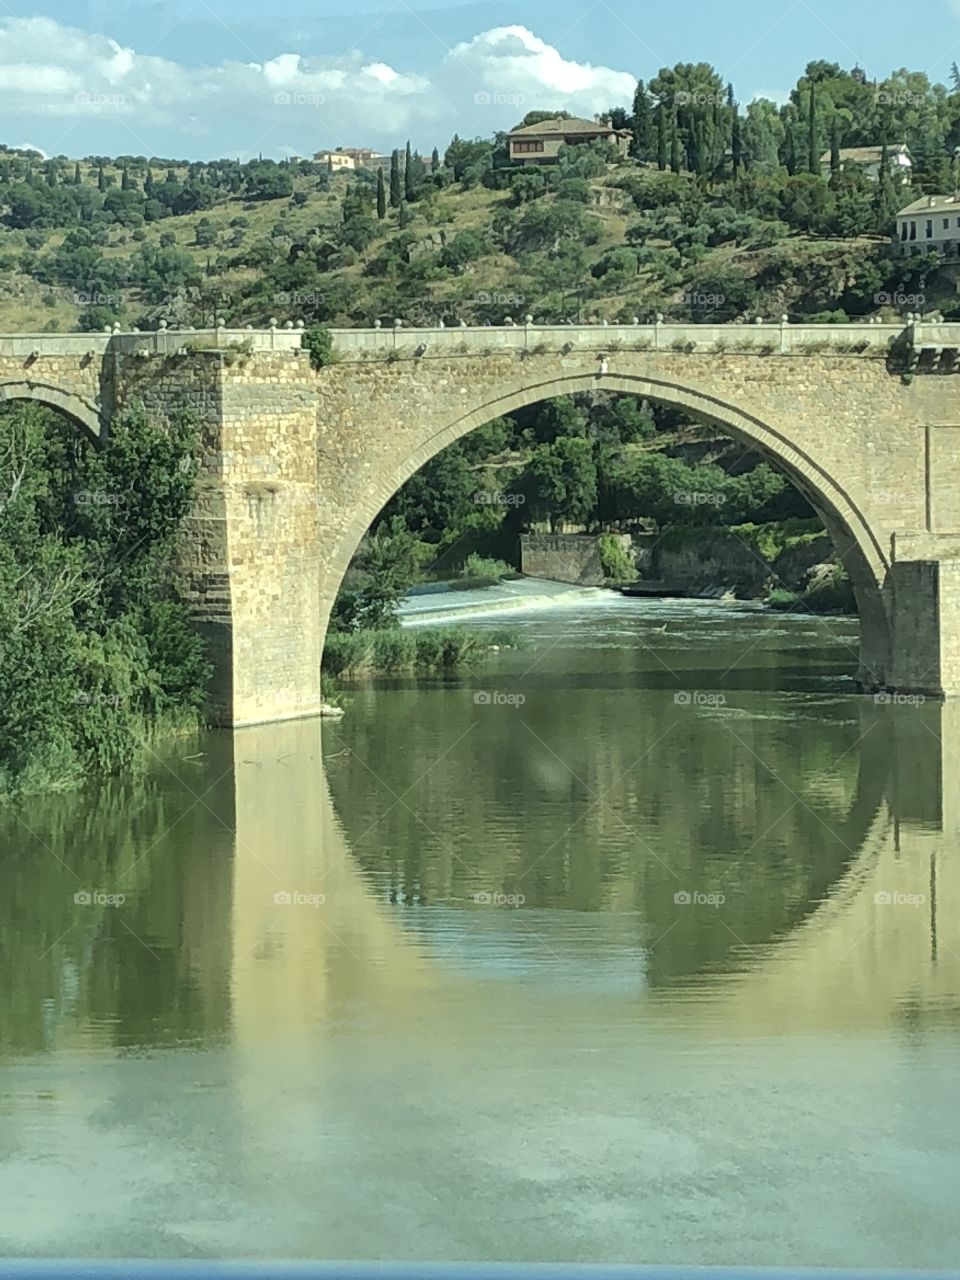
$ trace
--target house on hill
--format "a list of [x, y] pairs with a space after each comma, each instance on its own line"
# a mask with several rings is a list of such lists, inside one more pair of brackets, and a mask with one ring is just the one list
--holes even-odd
[[[843, 148], [839, 151], [841, 170], [857, 167], [862, 169], [869, 180], [879, 181], [883, 152], [883, 146], [862, 147]], [[887, 148], [889, 170], [894, 183], [905, 184], [912, 179], [912, 160], [907, 145], [899, 144]], [[831, 171], [831, 154], [829, 150], [820, 157], [821, 174], [829, 178]]]
[[894, 252], [897, 256], [906, 257], [932, 252], [938, 253], [947, 258], [957, 258], [960, 251], [960, 195], [926, 195], [900, 210], [897, 215], [897, 227], [893, 242]]
[[389, 158], [370, 148], [337, 147], [333, 150], [324, 150], [314, 153], [314, 161], [323, 164], [327, 164], [331, 172], [350, 171], [365, 168], [376, 168], [380, 166], [389, 166]]
[[564, 145], [575, 145], [600, 140], [614, 143], [622, 157], [627, 155], [631, 136], [628, 130], [619, 130], [606, 123], [577, 118], [552, 118], [514, 130], [507, 135], [511, 161], [520, 165], [551, 163], [557, 162], [560, 147]]

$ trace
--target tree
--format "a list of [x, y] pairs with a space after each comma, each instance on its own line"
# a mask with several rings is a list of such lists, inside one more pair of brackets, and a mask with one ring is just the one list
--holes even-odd
[[742, 131], [743, 143], [743, 162], [747, 172], [762, 175], [774, 175], [780, 166], [780, 148], [783, 142], [785, 133], [783, 121], [774, 103], [767, 99], [756, 99], [748, 105]]
[[632, 135], [631, 154], [639, 160], [649, 160], [654, 138], [653, 119], [649, 97], [642, 79], [638, 81], [633, 101], [633, 108], [630, 125]]
[[[841, 158], [841, 125], [839, 117], [835, 116], [832, 123], [831, 132], [831, 145], [830, 158], [831, 186], [836, 188], [839, 183], [842, 171]], [[884, 144], [884, 155], [886, 155], [886, 144]]]
[[80, 163], [77, 161], [74, 168], [73, 185], [78, 186], [82, 185], [82, 179]]
[[377, 181], [376, 203], [377, 215], [378, 219], [382, 221], [386, 215], [386, 197], [383, 168], [378, 168]]
[[434, 146], [431, 156], [431, 173], [436, 174], [441, 166], [440, 158], [438, 148]]
[[553, 443], [539, 445], [534, 449], [523, 484], [534, 519], [548, 519], [555, 533], [563, 523], [586, 524], [594, 517], [597, 503], [597, 470], [592, 446], [589, 440], [563, 435]]
[[404, 198], [409, 203], [415, 202], [416, 198], [416, 192], [414, 184], [414, 179], [413, 160], [409, 138], [406, 144], [405, 152], [404, 173]]
[[390, 177], [390, 208], [398, 208], [402, 201], [402, 191], [398, 150], [394, 149], [391, 154]]
[[131, 189], [132, 184], [128, 168], [125, 164], [121, 173], [121, 190], [126, 191]]
[[196, 223], [194, 244], [205, 247], [216, 244], [217, 240], [217, 230], [215, 224], [208, 218], [202, 218]]
[[820, 172], [820, 150], [818, 137], [816, 91], [815, 85], [813, 81], [810, 86], [808, 112], [808, 171], [819, 176]]
[[670, 165], [671, 171], [678, 174], [681, 170], [681, 145], [677, 111], [675, 109], [671, 117], [671, 132]]
[[874, 227], [881, 234], [889, 234], [894, 225], [900, 203], [892, 176], [887, 145], [884, 141], [882, 152], [874, 205]]
[[107, 183], [105, 171], [103, 165], [100, 165], [98, 169], [98, 177], [97, 182], [98, 190], [102, 193], [106, 191], [107, 187]]
[[731, 153], [732, 175], [735, 181], [739, 178], [741, 169], [743, 148], [742, 137], [742, 127], [738, 104], [734, 103], [732, 109]]
[[483, 233], [472, 229], [467, 229], [458, 233], [445, 244], [440, 254], [440, 264], [458, 274], [463, 274], [467, 266], [479, 259], [489, 252], [489, 245]]

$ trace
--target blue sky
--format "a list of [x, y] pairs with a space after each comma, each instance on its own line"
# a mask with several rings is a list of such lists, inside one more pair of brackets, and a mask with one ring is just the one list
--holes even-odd
[[409, 135], [422, 150], [445, 145], [455, 131], [467, 137], [509, 127], [530, 108], [563, 108], [584, 116], [629, 99], [634, 79], [681, 60], [710, 62], [735, 85], [741, 102], [760, 94], [783, 97], [809, 60], [821, 56], [881, 77], [900, 66], [927, 71], [933, 80], [947, 80], [952, 59], [960, 60], [960, 0], [933, 0], [921, 11], [898, 0], [737, 0], [724, 6], [710, 0], [489, 0], [296, 0], [274, 5], [250, 0], [4, 0], [0, 20], [0, 117], [8, 145], [34, 144], [49, 154], [140, 153], [190, 157], [308, 154], [327, 145], [398, 146]]

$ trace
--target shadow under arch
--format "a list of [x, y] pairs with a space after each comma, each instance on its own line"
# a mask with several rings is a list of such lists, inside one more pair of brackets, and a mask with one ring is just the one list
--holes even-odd
[[[891, 564], [889, 556], [866, 517], [842, 482], [778, 429], [729, 402], [682, 383], [631, 374], [570, 373], [538, 382], [526, 383], [466, 411], [432, 435], [402, 460], [388, 484], [388, 500], [422, 467], [445, 448], [491, 420], [536, 403], [560, 396], [602, 390], [634, 395], [668, 407], [687, 410], [692, 416], [718, 427], [768, 460], [804, 495], [818, 513], [851, 579], [863, 631], [870, 638], [871, 665], [860, 658], [864, 682], [883, 687], [885, 666], [891, 651], [890, 624], [881, 591]], [[330, 608], [359, 544], [385, 502], [381, 496], [372, 493], [360, 503], [330, 564], [335, 589], [326, 593]]]
[[0, 405], [19, 402], [32, 402], [57, 412], [79, 426], [89, 442], [99, 446], [103, 439], [103, 424], [97, 406], [90, 400], [51, 384], [26, 379], [0, 381]]

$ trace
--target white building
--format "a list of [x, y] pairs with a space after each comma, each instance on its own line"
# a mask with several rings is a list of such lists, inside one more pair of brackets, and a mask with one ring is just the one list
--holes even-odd
[[935, 195], [922, 197], [897, 213], [897, 228], [894, 239], [894, 250], [902, 258], [935, 251], [946, 257], [957, 257], [960, 244], [960, 196]]
[[[862, 169], [868, 180], [878, 181], [882, 164], [883, 146], [869, 146], [867, 147], [841, 148], [839, 153], [841, 170], [856, 168]], [[906, 184], [912, 180], [912, 161], [907, 145], [896, 145], [887, 148], [889, 170], [893, 183]], [[821, 172], [825, 177], [831, 174], [831, 154], [829, 150], [820, 157]]]

